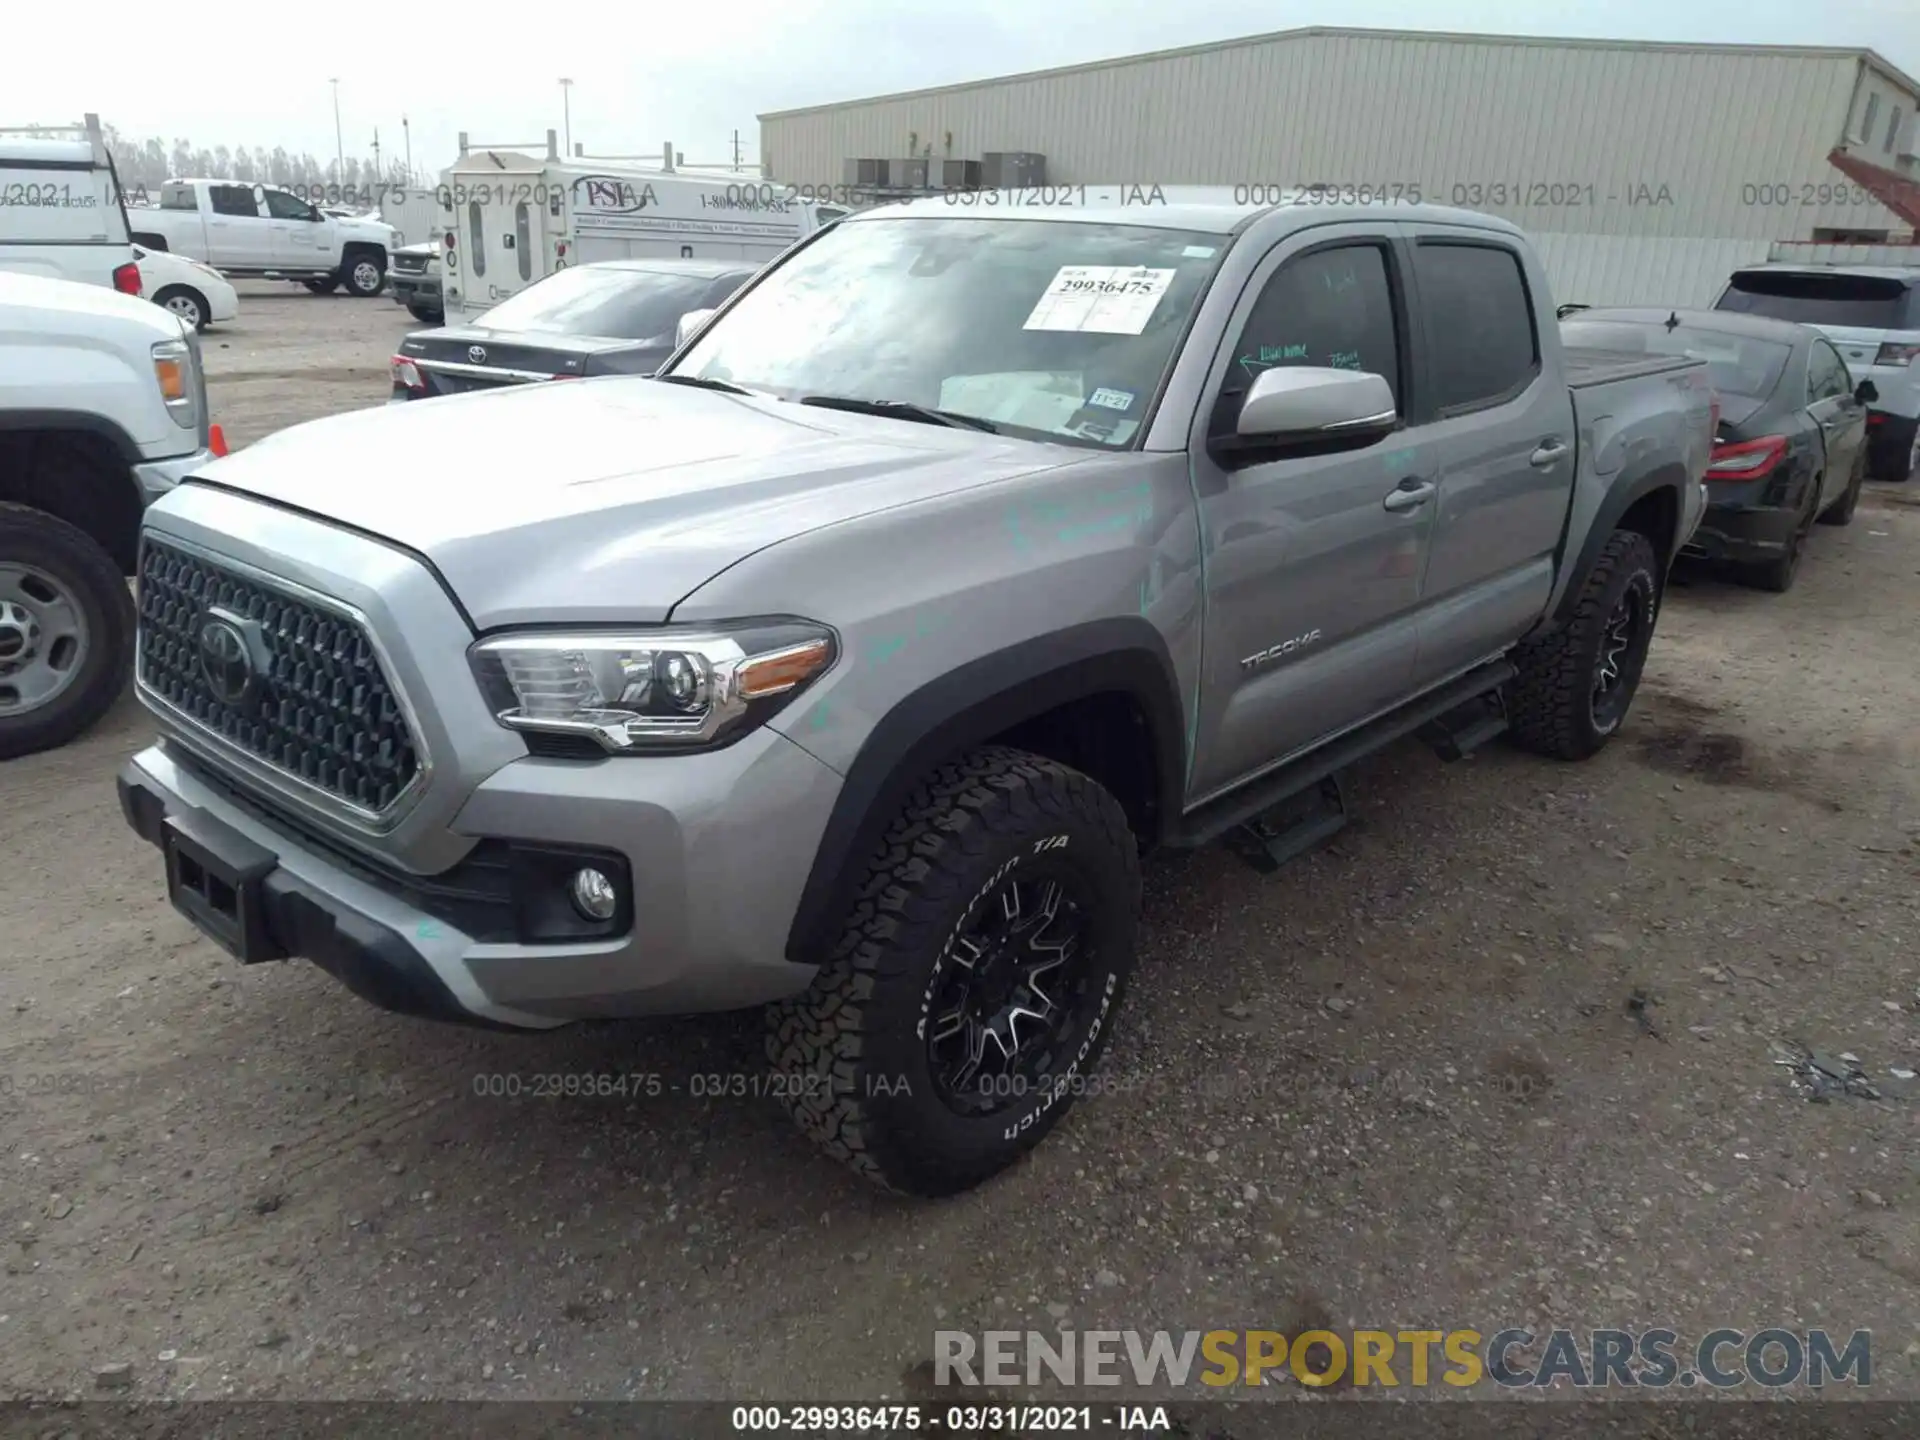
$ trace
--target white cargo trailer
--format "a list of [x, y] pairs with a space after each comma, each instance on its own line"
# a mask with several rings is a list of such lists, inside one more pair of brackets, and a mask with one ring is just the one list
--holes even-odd
[[550, 130], [542, 154], [525, 144], [471, 145], [462, 132], [460, 157], [441, 174], [437, 191], [443, 232], [442, 279], [447, 324], [469, 319], [559, 268], [609, 259], [647, 257], [769, 260], [847, 211], [813, 202], [787, 199], [755, 172], [683, 168], [669, 144], [656, 165], [628, 157], [561, 155]]

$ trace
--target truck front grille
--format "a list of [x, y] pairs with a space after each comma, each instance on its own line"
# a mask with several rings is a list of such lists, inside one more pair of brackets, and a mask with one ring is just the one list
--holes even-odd
[[393, 267], [396, 273], [425, 274], [429, 261], [429, 257], [420, 255], [411, 255], [395, 253]]
[[352, 617], [151, 537], [143, 540], [140, 562], [138, 662], [140, 683], [177, 712], [260, 761], [370, 815], [390, 809], [420, 772], [419, 754], [396, 693], [364, 629]]

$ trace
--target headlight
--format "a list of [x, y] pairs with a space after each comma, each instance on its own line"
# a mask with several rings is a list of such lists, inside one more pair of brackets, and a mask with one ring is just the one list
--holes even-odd
[[477, 679], [500, 724], [514, 730], [587, 736], [611, 754], [708, 747], [725, 743], [768, 719], [835, 662], [838, 647], [832, 631], [809, 622], [780, 619], [705, 628], [667, 626], [614, 632], [525, 633], [484, 640], [471, 648], [470, 659]]
[[151, 351], [153, 370], [158, 387], [169, 412], [177, 424], [186, 429], [193, 429], [198, 422], [197, 388], [193, 348], [185, 341], [167, 341], [153, 345]]

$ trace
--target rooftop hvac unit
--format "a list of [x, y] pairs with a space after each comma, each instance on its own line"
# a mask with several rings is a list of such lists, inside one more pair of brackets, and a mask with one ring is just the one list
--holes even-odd
[[984, 187], [992, 189], [1017, 189], [1038, 187], [1045, 184], [1045, 155], [1033, 152], [988, 152], [983, 156], [982, 171]]
[[844, 184], [859, 188], [885, 188], [888, 183], [888, 160], [875, 158], [859, 158], [844, 160]]
[[982, 188], [983, 163], [976, 160], [957, 160], [947, 159], [940, 162], [939, 188], [953, 190]]

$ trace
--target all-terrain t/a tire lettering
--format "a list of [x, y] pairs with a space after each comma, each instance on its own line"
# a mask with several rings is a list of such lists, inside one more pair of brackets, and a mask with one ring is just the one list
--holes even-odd
[[1137, 843], [1117, 800], [1088, 776], [1044, 757], [996, 746], [940, 766], [918, 785], [861, 878], [844, 931], [809, 991], [770, 1010], [766, 1051], [775, 1071], [794, 1080], [779, 1091], [803, 1132], [866, 1177], [901, 1193], [938, 1196], [970, 1188], [1013, 1162], [1042, 1139], [1081, 1093], [1112, 1031], [1132, 964], [1140, 885]]
[[1519, 672], [1507, 695], [1512, 738], [1525, 749], [1556, 758], [1580, 761], [1598, 752], [1623, 721], [1644, 667], [1661, 593], [1658, 563], [1649, 539], [1633, 531], [1614, 531], [1581, 584], [1573, 614], [1566, 624], [1517, 646], [1512, 658]]

